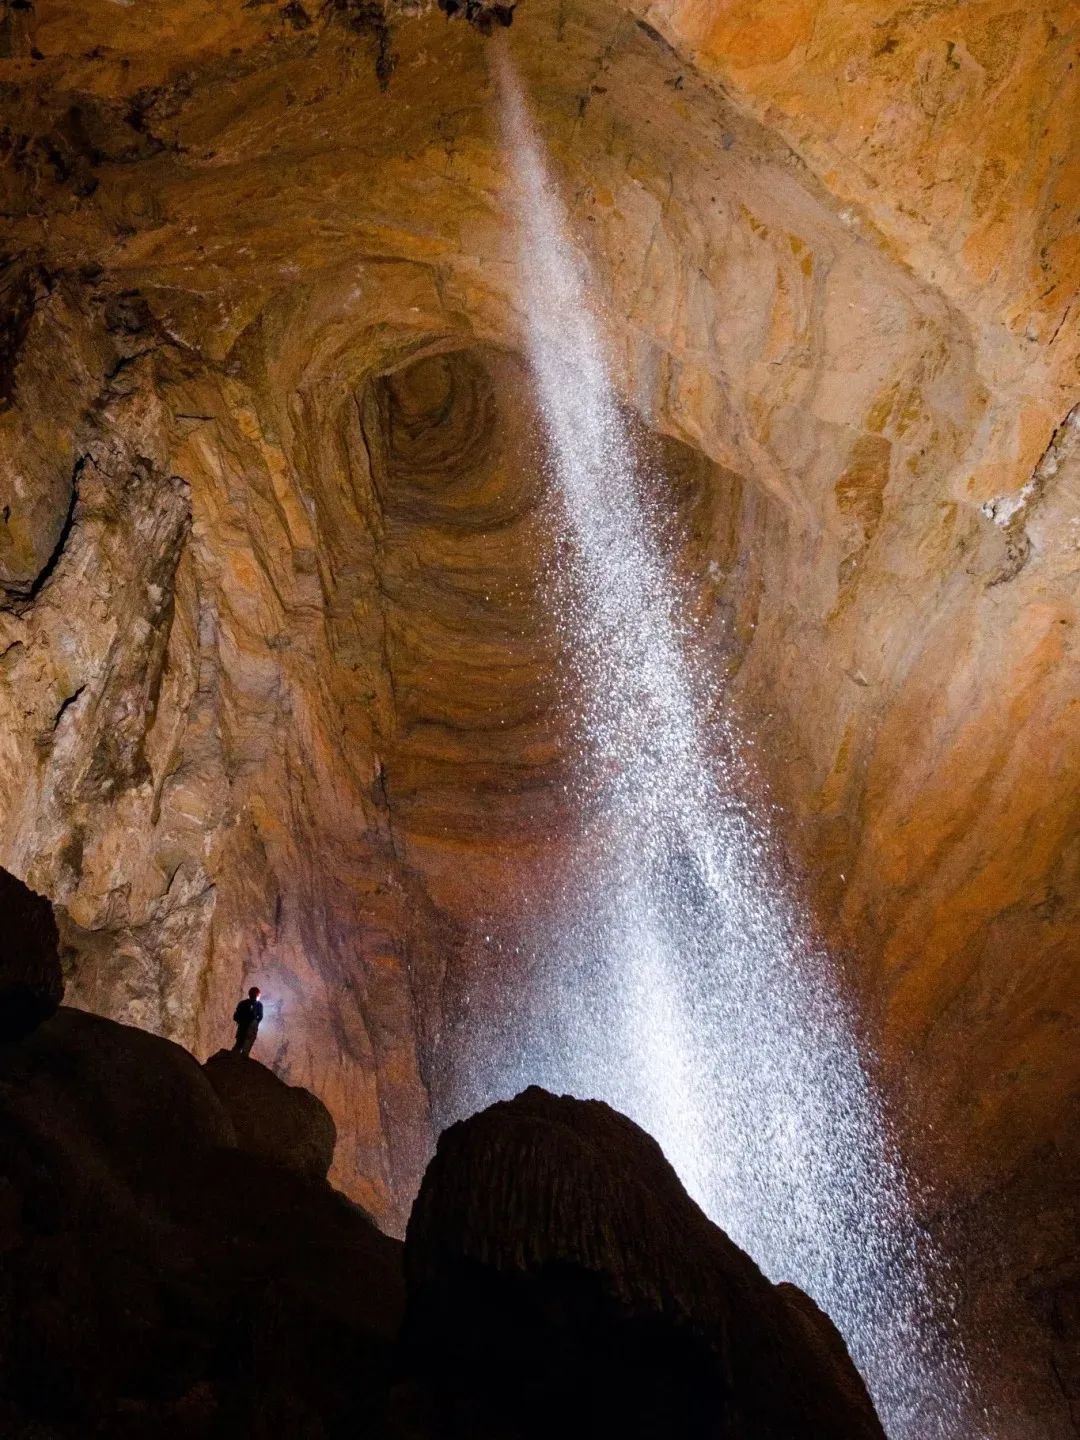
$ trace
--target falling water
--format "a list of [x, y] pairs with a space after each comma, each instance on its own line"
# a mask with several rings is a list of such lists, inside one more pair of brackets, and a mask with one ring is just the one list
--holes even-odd
[[894, 1440], [952, 1440], [971, 1431], [964, 1421], [967, 1385], [926, 1238], [912, 1219], [908, 1186], [855, 1041], [852, 1019], [798, 904], [777, 877], [766, 830], [737, 798], [730, 718], [709, 730], [703, 718], [715, 705], [717, 688], [693, 652], [659, 548], [650, 486], [618, 408], [589, 296], [589, 282], [507, 55], [498, 58], [504, 137], [515, 171], [514, 201], [527, 332], [566, 553], [550, 593], [576, 674], [582, 744], [579, 793], [586, 828], [577, 893], [562, 895], [560, 932], [546, 937], [552, 963], [531, 1008], [527, 1042], [488, 1079], [491, 1094], [529, 1080], [611, 1101], [655, 1135], [696, 1200], [775, 1279], [791, 1279], [812, 1294], [842, 1328]]

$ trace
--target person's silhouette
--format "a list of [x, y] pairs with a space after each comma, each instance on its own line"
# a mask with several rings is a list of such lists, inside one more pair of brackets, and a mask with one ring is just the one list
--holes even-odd
[[237, 1028], [233, 1053], [249, 1056], [258, 1032], [259, 1025], [263, 1017], [263, 1006], [259, 998], [261, 991], [256, 985], [249, 989], [247, 998], [240, 1001], [235, 1010], [233, 1018]]

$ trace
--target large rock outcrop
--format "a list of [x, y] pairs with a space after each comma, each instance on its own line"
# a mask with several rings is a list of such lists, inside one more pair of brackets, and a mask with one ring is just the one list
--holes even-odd
[[257, 1060], [221, 1050], [204, 1063], [204, 1071], [232, 1123], [239, 1148], [312, 1179], [325, 1179], [332, 1163], [336, 1141], [336, 1130], [331, 1116], [320, 1100], [302, 1087], [288, 1085]]
[[776, 1287], [692, 1202], [655, 1142], [625, 1117], [600, 1102], [584, 1102], [532, 1087], [512, 1101], [500, 1103], [443, 1133], [410, 1219], [404, 1250], [408, 1291], [403, 1362], [414, 1383], [397, 1399], [409, 1414], [426, 1413], [434, 1433], [455, 1440], [609, 1433], [639, 1439], [751, 1436], [758, 1440], [885, 1440], [864, 1386], [830, 1321], [793, 1287]]
[[[195, 1057], [168, 1040], [77, 1010], [64, 1008], [25, 1039], [0, 1045], [0, 1432], [14, 1440], [173, 1436], [178, 1440], [237, 1433], [257, 1438], [368, 1434], [382, 1411], [402, 1302], [400, 1247], [326, 1184], [237, 1147], [233, 1124]], [[261, 1125], [271, 1131], [288, 1122], [296, 1101], [263, 1087]]]
[[[169, 1040], [77, 1010], [63, 1008], [28, 1037], [0, 1044], [0, 1430], [11, 1440], [81, 1440], [87, 1436], [196, 1440], [237, 1433], [258, 1440], [350, 1440], [359, 1435], [435, 1440], [571, 1435], [743, 1437], [747, 1440], [882, 1440], [862, 1384], [830, 1322], [797, 1292], [774, 1286], [689, 1201], [654, 1141], [609, 1108], [532, 1091], [448, 1131], [429, 1170], [409, 1229], [407, 1312], [400, 1247], [324, 1181], [295, 1143], [297, 1115], [310, 1124], [314, 1106], [247, 1058], [219, 1055], [205, 1067]], [[295, 1138], [274, 1157], [251, 1137], [275, 1133]]]

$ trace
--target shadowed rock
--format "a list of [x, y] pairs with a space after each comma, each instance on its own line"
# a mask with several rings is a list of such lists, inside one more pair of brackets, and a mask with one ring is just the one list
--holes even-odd
[[484, 1437], [618, 1434], [622, 1437], [741, 1437], [752, 1440], [884, 1440], [869, 1397], [834, 1327], [809, 1301], [775, 1285], [692, 1202], [655, 1142], [629, 1120], [599, 1102], [583, 1102], [531, 1088], [511, 1102], [500, 1103], [445, 1132], [421, 1188], [406, 1236], [407, 1317], [404, 1344], [408, 1382], [398, 1394], [401, 1430], [480, 1440]]
[[[370, 1435], [381, 1417], [401, 1308], [400, 1245], [379, 1233], [363, 1213], [330, 1187], [237, 1148], [232, 1122], [201, 1065], [182, 1048], [162, 1038], [76, 1010], [62, 1009], [32, 1034], [0, 1049], [0, 1435], [17, 1440], [72, 1440], [85, 1436], [189, 1440], [232, 1434], [263, 1440]], [[265, 1121], [272, 1128], [280, 1114], [272, 1104]]]
[[324, 1104], [306, 1088], [288, 1085], [260, 1062], [222, 1049], [205, 1062], [204, 1070], [235, 1128], [237, 1144], [242, 1150], [312, 1179], [325, 1179], [333, 1159], [337, 1128]]
[[497, 28], [509, 27], [512, 23], [516, 3], [500, 3], [500, 0], [438, 0], [439, 7], [450, 19], [462, 16], [483, 34], [490, 35]]
[[8, 872], [0, 869], [0, 1040], [13, 1040], [28, 1034], [39, 1024], [55, 1012], [63, 997], [64, 987], [58, 948], [58, 932], [50, 902]]
[[78, 1010], [62, 1009], [32, 1034], [0, 1048], [0, 1431], [21, 1440], [92, 1435], [184, 1440], [238, 1433], [257, 1440], [332, 1440], [373, 1434], [391, 1440], [550, 1440], [553, 1435], [653, 1440], [884, 1440], [865, 1391], [834, 1327], [800, 1291], [771, 1284], [689, 1199], [655, 1142], [613, 1109], [532, 1090], [448, 1130], [426, 1175], [407, 1234], [408, 1323], [394, 1355], [402, 1312], [401, 1248], [322, 1180], [334, 1142], [321, 1104], [251, 1060], [222, 1053], [201, 1067], [186, 1050], [159, 1037]]

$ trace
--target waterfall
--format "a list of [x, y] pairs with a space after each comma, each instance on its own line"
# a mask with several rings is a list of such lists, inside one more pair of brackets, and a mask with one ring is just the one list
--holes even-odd
[[694, 651], [662, 553], [649, 474], [635, 451], [614, 392], [593, 307], [587, 266], [572, 241], [560, 196], [549, 174], [507, 51], [496, 57], [506, 153], [514, 173], [512, 211], [520, 243], [520, 278], [528, 347], [546, 439], [553, 502], [564, 550], [552, 573], [549, 597], [574, 671], [583, 834], [576, 874], [542, 943], [551, 960], [527, 1004], [524, 1044], [492, 1058], [485, 1099], [530, 1082], [610, 1101], [654, 1134], [699, 1205], [776, 1280], [792, 1280], [817, 1299], [843, 1332], [894, 1440], [953, 1440], [966, 1433], [967, 1379], [931, 1247], [912, 1217], [910, 1189], [857, 1044], [852, 1016], [797, 899], [777, 875], [766, 825], [737, 797], [738, 740], [729, 717], [706, 721], [721, 706], [718, 686]]

